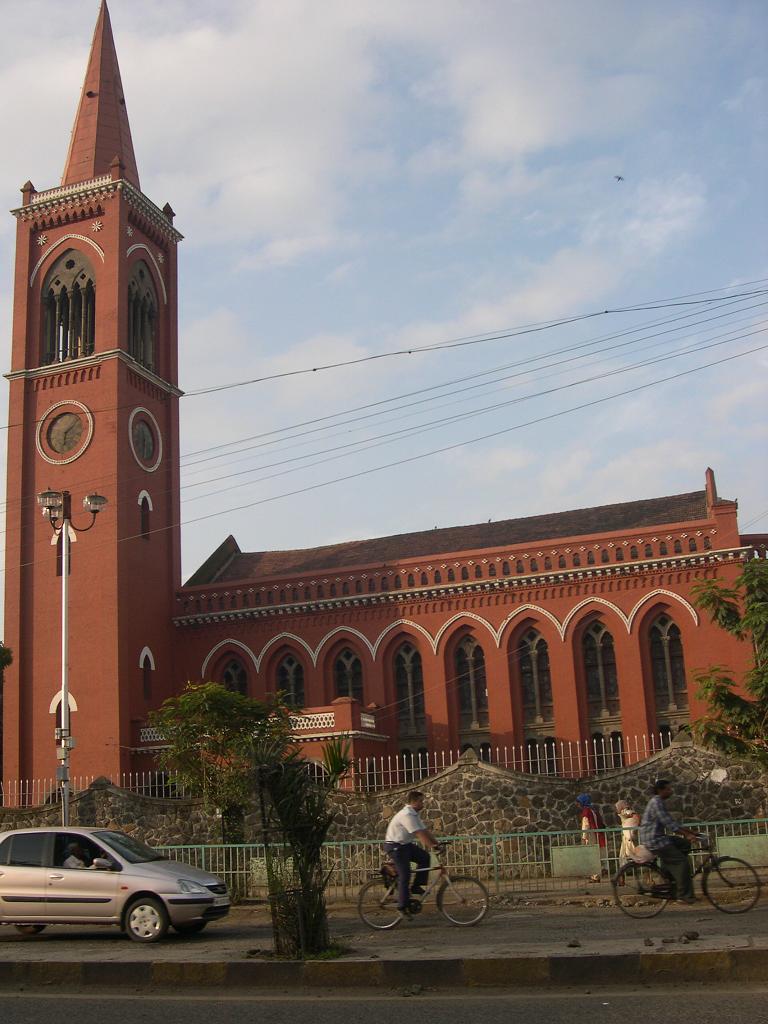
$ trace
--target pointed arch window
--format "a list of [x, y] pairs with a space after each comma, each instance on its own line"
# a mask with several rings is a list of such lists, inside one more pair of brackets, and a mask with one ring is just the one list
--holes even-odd
[[666, 615], [661, 615], [652, 625], [650, 631], [650, 648], [655, 704], [657, 715], [666, 716], [688, 709], [688, 696], [681, 634], [677, 625]]
[[142, 539], [149, 540], [151, 533], [151, 525], [150, 521], [153, 508], [150, 496], [146, 491], [142, 491], [138, 500], [140, 517], [139, 526], [139, 531]]
[[468, 636], [461, 641], [456, 649], [455, 662], [455, 673], [458, 683], [460, 719], [462, 728], [480, 728], [488, 725], [488, 705], [486, 671], [483, 647], [472, 637]]
[[128, 352], [140, 364], [150, 370], [155, 370], [157, 366], [158, 303], [151, 273], [147, 264], [142, 260], [138, 260], [133, 266], [128, 285], [127, 306], [127, 316]]
[[336, 697], [351, 697], [363, 703], [363, 676], [360, 658], [350, 648], [344, 648], [338, 656], [334, 664], [334, 673]]
[[143, 696], [145, 701], [151, 700], [152, 696], [152, 673], [154, 669], [151, 656], [149, 652], [145, 652], [142, 658], [141, 664]]
[[597, 621], [588, 628], [584, 635], [582, 643], [582, 651], [587, 691], [588, 714], [591, 720], [619, 714], [620, 708], [614, 643], [612, 635], [601, 622]]
[[305, 702], [304, 679], [304, 672], [303, 665], [290, 653], [284, 657], [278, 666], [277, 673], [277, 689], [283, 693], [285, 701], [289, 706], [296, 708], [303, 707]]
[[86, 357], [93, 354], [95, 341], [95, 277], [91, 263], [85, 255], [72, 249], [65, 252], [56, 262], [46, 276], [42, 290], [42, 363], [48, 364]]
[[548, 646], [542, 635], [535, 630], [530, 630], [524, 637], [520, 645], [518, 658], [524, 721], [528, 723], [541, 723], [553, 721], [553, 703]]
[[422, 735], [425, 730], [425, 713], [422, 662], [420, 653], [410, 642], [402, 643], [395, 656], [394, 667], [398, 723], [400, 735]]
[[230, 691], [246, 695], [248, 680], [247, 672], [243, 663], [239, 658], [233, 656], [226, 662], [222, 671], [221, 680], [223, 685]]

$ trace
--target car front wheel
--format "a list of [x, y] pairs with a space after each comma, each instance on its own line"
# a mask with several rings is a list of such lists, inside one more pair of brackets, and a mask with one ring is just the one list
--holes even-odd
[[128, 907], [125, 917], [125, 930], [131, 940], [139, 942], [154, 942], [160, 940], [166, 935], [169, 925], [168, 915], [161, 901], [152, 897], [144, 897], [136, 900]]

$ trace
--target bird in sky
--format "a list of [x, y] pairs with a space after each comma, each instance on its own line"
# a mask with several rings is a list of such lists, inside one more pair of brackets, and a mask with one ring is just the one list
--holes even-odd
[[619, 175], [614, 175], [615, 180], [618, 182], [622, 182], [625, 180], [623, 176]]

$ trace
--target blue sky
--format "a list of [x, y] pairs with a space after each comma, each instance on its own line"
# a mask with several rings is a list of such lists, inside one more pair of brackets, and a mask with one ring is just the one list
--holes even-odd
[[[768, 351], [745, 352], [767, 345], [768, 296], [599, 317], [539, 332], [284, 378], [205, 396], [190, 394], [199, 388], [491, 333], [584, 313], [707, 292], [707, 298], [768, 287], [765, 198], [768, 10], [763, 2], [630, 3], [389, 1], [293, 0], [207, 3], [112, 0], [110, 8], [143, 189], [159, 206], [170, 200], [185, 238], [180, 251], [180, 343], [183, 475], [183, 544], [185, 577], [231, 532], [244, 550], [286, 548], [568, 509], [703, 488], [705, 466], [714, 466], [721, 495], [739, 498], [741, 525], [768, 531], [765, 394]], [[27, 177], [41, 190], [59, 182], [98, 7], [96, 0], [0, 0], [0, 92], [17, 100], [0, 108], [0, 181], [10, 209]], [[484, 373], [485, 386], [456, 395], [458, 383], [368, 411], [382, 414], [349, 424], [327, 418], [324, 430], [297, 437], [293, 425]], [[9, 353], [14, 220], [0, 222], [0, 321]], [[443, 448], [452, 450], [289, 497], [279, 495]], [[661, 384], [654, 381], [724, 358], [729, 361]], [[393, 430], [429, 427], [426, 432], [384, 439]], [[564, 364], [562, 350], [577, 345], [582, 356]], [[471, 418], [433, 424], [462, 412]], [[608, 396], [644, 385], [623, 399]]]

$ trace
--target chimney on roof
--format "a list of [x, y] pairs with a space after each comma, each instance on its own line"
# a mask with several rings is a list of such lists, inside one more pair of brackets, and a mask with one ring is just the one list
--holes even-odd
[[711, 511], [718, 502], [717, 490], [716, 486], [715, 475], [713, 469], [708, 467], [705, 474], [705, 487], [707, 511], [711, 514]]

